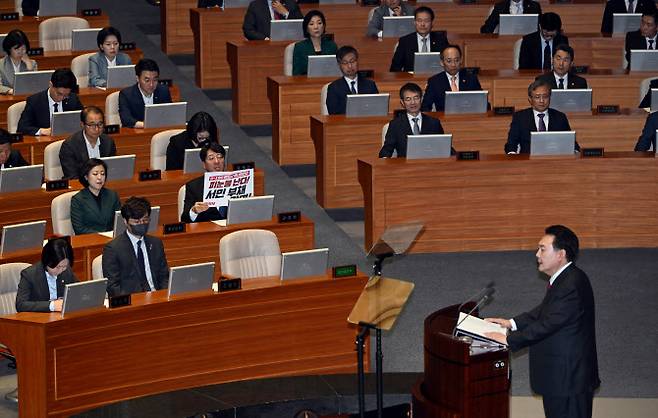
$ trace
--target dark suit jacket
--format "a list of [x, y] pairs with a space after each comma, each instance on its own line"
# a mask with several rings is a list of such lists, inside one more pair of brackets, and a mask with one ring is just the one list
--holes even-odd
[[[631, 49], [640, 49], [644, 50], [647, 49], [647, 44], [646, 39], [641, 33], [639, 29], [635, 31], [627, 32], [625, 40], [625, 56], [628, 63], [628, 68], [630, 68], [631, 56]], [[653, 49], [658, 49], [658, 47], [654, 41]]]
[[74, 195], [71, 200], [70, 215], [72, 225], [76, 235], [101, 232], [109, 231], [113, 230], [114, 224], [115, 211], [120, 210], [120, 202], [118, 194], [114, 191], [106, 188], [101, 189], [100, 196], [100, 208], [91, 192], [88, 188], [84, 188]]
[[[422, 111], [431, 111], [434, 104], [436, 111], [443, 111], [445, 106], [445, 94], [447, 91], [451, 91], [450, 83], [445, 71], [444, 71], [429, 78], [427, 87], [422, 104]], [[458, 75], [459, 91], [472, 91], [483, 90], [476, 75], [471, 74], [465, 71], [460, 71]]]
[[[62, 143], [59, 154], [60, 163], [62, 167], [64, 178], [69, 179], [78, 178], [85, 164], [89, 159], [89, 157], [82, 130], [75, 133], [69, 138]], [[101, 157], [116, 156], [116, 146], [114, 140], [105, 134], [100, 134], [100, 153]]]
[[[532, 108], [528, 108], [514, 113], [508, 135], [508, 139], [504, 148], [506, 153], [517, 151], [517, 146], [520, 145], [520, 153], [525, 154], [530, 153], [530, 142], [531, 132], [537, 131]], [[549, 107], [548, 112], [549, 120], [548, 122], [547, 131], [570, 131], [571, 129], [567, 118], [565, 114]], [[575, 150], [581, 150], [576, 141]]]
[[[627, 8], [624, 0], [609, 0], [606, 4], [603, 15], [601, 27], [601, 33], [613, 33], [613, 13], [627, 13]], [[654, 0], [636, 0], [635, 13], [656, 12], [656, 6]]]
[[184, 131], [171, 137], [166, 152], [166, 170], [182, 170], [184, 165], [185, 151], [187, 149], [197, 148], [192, 141], [188, 138], [187, 131]]
[[[346, 110], [346, 105], [347, 95], [351, 94], [350, 87], [344, 77], [342, 77], [329, 84], [327, 92], [326, 104], [329, 114], [334, 115], [341, 114], [345, 114]], [[357, 77], [357, 86], [358, 94], [378, 94], [379, 92], [375, 82], [369, 79], [362, 77]]]
[[[480, 33], [493, 33], [499, 24], [501, 14], [510, 14], [510, 8], [511, 0], [505, 0], [495, 4], [493, 10], [480, 29]], [[542, 13], [540, 4], [531, 0], [523, 0], [523, 14], [540, 14]]]
[[39, 5], [40, 1], [38, 0], [22, 0], [21, 4], [23, 13], [26, 16], [36, 16], [39, 9]]
[[[49, 128], [51, 123], [50, 116], [50, 111], [48, 99], [48, 88], [27, 98], [25, 108], [20, 117], [17, 128], [18, 132], [30, 135], [35, 135], [40, 128]], [[75, 93], [70, 93], [69, 97], [62, 102], [63, 111], [83, 110], [83, 106], [78, 97]]]
[[198, 4], [197, 7], [200, 8], [208, 8], [216, 6], [222, 7], [223, 5], [223, 0], [198, 0]]
[[[270, 36], [271, 17], [270, 10], [267, 0], [253, 0], [249, 5], [244, 18], [243, 25], [243, 32], [245, 37], [249, 40], [263, 40]], [[293, 0], [281, 0], [282, 3], [289, 13], [287, 19], [303, 19], [303, 15], [297, 3]]]
[[[587, 89], [587, 80], [571, 72], [568, 75], [567, 89]], [[549, 82], [551, 85], [552, 89], [557, 89], [557, 82], [552, 71], [538, 76], [535, 78], [538, 80], [540, 79]]]
[[649, 115], [646, 120], [641, 136], [639, 137], [634, 149], [636, 151], [648, 151], [651, 146], [653, 146], [653, 150], [656, 151], [656, 130], [658, 130], [658, 112], [654, 112]]
[[[390, 122], [387, 132], [385, 136], [385, 141], [379, 153], [379, 158], [388, 157], [392, 157], [394, 149], [399, 157], [406, 157], [407, 147], [407, 136], [413, 134], [406, 112], [401, 112], [398, 116]], [[432, 117], [426, 114], [422, 114], [421, 130], [420, 134], [443, 134], [444, 131], [439, 120]]]
[[[126, 232], [125, 232], [105, 245], [103, 252], [102, 262], [103, 272], [108, 281], [108, 295], [112, 296], [147, 291], [143, 289], [138, 268], [138, 263], [134, 248]], [[157, 290], [168, 288], [169, 267], [166, 258], [162, 241], [156, 237], [146, 235], [144, 239], [147, 255], [149, 261], [153, 282]]]
[[507, 338], [510, 348], [514, 351], [529, 346], [530, 383], [533, 391], [544, 396], [567, 396], [594, 391], [600, 384], [598, 369], [595, 330], [595, 308], [593, 292], [587, 275], [572, 263], [558, 276], [540, 304], [535, 308], [514, 318], [518, 331], [512, 331]]
[[203, 175], [186, 183], [186, 187], [183, 212], [181, 215], [181, 221], [187, 223], [226, 219], [227, 211], [227, 207], [223, 206], [218, 208], [209, 208], [208, 210], [197, 215], [196, 219], [192, 221], [189, 215], [189, 213], [194, 204], [203, 200], [204, 177]]
[[[417, 33], [414, 32], [399, 38], [398, 45], [394, 53], [389, 71], [393, 72], [408, 71], [413, 71], [414, 67], [414, 53], [418, 51]], [[444, 31], [434, 31], [430, 33], [430, 44], [429, 46], [430, 52], [440, 52], [448, 45], [448, 41]]]
[[[119, 96], [119, 112], [122, 126], [127, 127], [134, 127], [136, 121], [144, 121], [145, 104], [137, 83], [135, 85], [121, 89]], [[168, 103], [172, 102], [171, 96], [168, 87], [164, 85], [158, 85], [153, 94], [154, 95], [153, 102], [155, 104]]]
[[19, 150], [11, 150], [11, 151], [4, 165], [6, 167], [4, 168], [21, 167], [30, 165], [22, 156]]
[[[16, 310], [19, 312], [23, 311], [42, 312], [49, 312], [50, 297], [48, 285], [43, 264], [39, 261], [21, 272], [21, 277], [18, 286], [16, 298]], [[74, 283], [79, 281], [70, 268], [61, 273], [57, 278], [57, 294], [58, 298], [63, 297], [66, 284]]]
[[[542, 41], [538, 30], [530, 34], [524, 36], [521, 45], [519, 56], [519, 69], [542, 69], [543, 48], [546, 46], [541, 44]], [[558, 33], [553, 39], [552, 48], [552, 53], [559, 44], [569, 44], [568, 37]]]
[[651, 89], [658, 89], [658, 77], [657, 79], [651, 80], [649, 89], [638, 107], [641, 108], [646, 108], [651, 106]]

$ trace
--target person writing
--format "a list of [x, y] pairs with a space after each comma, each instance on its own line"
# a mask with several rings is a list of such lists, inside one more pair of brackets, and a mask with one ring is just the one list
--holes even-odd
[[374, 9], [372, 16], [368, 23], [366, 35], [372, 37], [377, 37], [381, 38], [383, 35], [383, 25], [384, 17], [403, 16], [411, 16], [414, 12], [414, 7], [405, 2], [401, 2], [401, 0], [383, 0], [381, 5]]
[[89, 64], [89, 68], [88, 72], [89, 78], [89, 87], [107, 87], [107, 78], [108, 68], [120, 65], [128, 65], [132, 64], [130, 56], [118, 50], [121, 44], [121, 33], [115, 28], [110, 26], [102, 29], [98, 32], [97, 39], [97, 43], [99, 50], [96, 54], [89, 56], [88, 60]]
[[303, 32], [306, 39], [296, 43], [293, 52], [293, 64], [292, 71], [293, 75], [306, 75], [308, 67], [308, 55], [335, 55], [338, 47], [334, 41], [324, 36], [326, 29], [326, 22], [324, 14], [320, 11], [316, 10], [311, 10], [305, 16], [303, 22]]
[[74, 195], [71, 200], [70, 217], [75, 235], [110, 231], [114, 229], [114, 223], [115, 211], [120, 210], [120, 203], [119, 196], [116, 192], [105, 187], [107, 179], [107, 164], [102, 160], [95, 158], [91, 158], [85, 164], [78, 179], [84, 188]]
[[[202, 175], [186, 183], [184, 206], [181, 216], [181, 221], [187, 223], [226, 219], [227, 213], [227, 207], [223, 206], [217, 208], [209, 206], [203, 199], [205, 176]], [[201, 149], [199, 155], [206, 172], [220, 172], [225, 170], [225, 157], [226, 153], [223, 146], [214, 142]]]
[[18, 29], [9, 32], [4, 39], [2, 43], [2, 47], [6, 55], [0, 59], [0, 94], [13, 95], [15, 73], [20, 72], [37, 71], [38, 67], [36, 62], [28, 57], [27, 52], [30, 48], [29, 40], [24, 32]]
[[135, 69], [137, 81], [135, 85], [122, 89], [119, 94], [119, 111], [121, 123], [124, 127], [144, 128], [144, 123], [145, 105], [150, 104], [171, 103], [172, 101], [168, 87], [159, 84], [159, 68], [156, 62], [150, 59], [142, 59], [136, 64]]

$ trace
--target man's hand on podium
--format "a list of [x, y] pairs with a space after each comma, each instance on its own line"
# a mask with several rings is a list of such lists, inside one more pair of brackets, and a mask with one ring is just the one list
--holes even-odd
[[513, 328], [510, 320], [508, 320], [501, 318], [485, 318], [485, 321], [498, 324], [499, 325], [505, 328], [509, 329]]
[[[507, 345], [507, 337], [505, 334], [496, 332], [488, 332], [484, 334], [487, 338], [489, 338], [503, 344]], [[497, 324], [507, 329], [511, 329], [512, 325], [511, 321], [501, 318], [485, 318], [485, 321]]]

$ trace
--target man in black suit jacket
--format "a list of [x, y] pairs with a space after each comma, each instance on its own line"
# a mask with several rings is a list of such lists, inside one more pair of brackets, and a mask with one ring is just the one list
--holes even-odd
[[[217, 207], [210, 207], [205, 203], [203, 194], [204, 188], [205, 175], [202, 175], [186, 183], [185, 195], [183, 212], [180, 216], [182, 222], [190, 223], [226, 219], [227, 211], [227, 206]], [[212, 142], [207, 146], [202, 148], [199, 154], [206, 172], [220, 172], [225, 170], [225, 158], [226, 152], [223, 146], [216, 142]]]
[[559, 89], [587, 89], [587, 81], [583, 78], [570, 72], [574, 57], [574, 50], [569, 46], [563, 44], [556, 46], [552, 61], [553, 71], [549, 73], [542, 74], [536, 78], [546, 81], [551, 85], [552, 90]]
[[444, 132], [439, 120], [425, 114], [421, 114], [422, 89], [417, 84], [411, 83], [407, 83], [400, 88], [400, 102], [405, 111], [398, 114], [389, 124], [384, 143], [379, 153], [380, 158], [391, 158], [395, 150], [398, 157], [406, 157], [407, 149], [407, 136], [421, 134], [443, 134]]
[[539, 271], [550, 277], [547, 291], [541, 303], [532, 310], [508, 320], [499, 318], [486, 319], [512, 331], [507, 335], [500, 333], [487, 333], [488, 337], [505, 344], [514, 352], [529, 346], [530, 382], [533, 391], [543, 396], [544, 411], [547, 418], [592, 418], [593, 391], [600, 385], [596, 344], [594, 295], [588, 276], [575, 265], [579, 248], [578, 237], [568, 228], [561, 225], [548, 226], [540, 241], [536, 255]]
[[437, 111], [443, 111], [445, 106], [445, 93], [449, 91], [472, 91], [483, 90], [476, 75], [461, 70], [461, 63], [462, 53], [461, 48], [457, 45], [449, 45], [441, 52], [441, 60], [445, 71], [437, 74], [429, 78], [426, 90], [421, 107], [422, 111], [432, 111], [432, 106]]
[[399, 38], [398, 45], [394, 53], [389, 71], [394, 72], [409, 71], [413, 71], [414, 67], [414, 56], [415, 52], [440, 52], [448, 45], [448, 41], [444, 32], [433, 32], [432, 29], [434, 17], [434, 12], [430, 7], [421, 6], [416, 9], [414, 13], [416, 31], [412, 33]]
[[21, 6], [22, 8], [23, 15], [28, 16], [36, 16], [39, 9], [40, 4], [40, 0], [22, 0]]
[[521, 44], [519, 56], [519, 69], [539, 69], [550, 70], [551, 66], [551, 58], [557, 46], [562, 44], [569, 45], [568, 38], [561, 34], [561, 18], [555, 13], [549, 12], [541, 15], [539, 19], [539, 30], [524, 36]]
[[11, 141], [11, 135], [4, 129], [0, 128], [0, 168], [5, 168], [20, 167], [29, 165], [30, 164], [26, 161], [18, 150], [12, 150]]
[[358, 72], [358, 52], [353, 46], [343, 46], [337, 50], [336, 58], [340, 69], [343, 76], [329, 84], [325, 103], [329, 114], [334, 115], [345, 114], [346, 110], [347, 94], [378, 94], [379, 92], [375, 82], [364, 77], [359, 77]]
[[[79, 177], [82, 169], [89, 158], [98, 158], [116, 156], [116, 146], [114, 140], [109, 136], [102, 133], [104, 125], [104, 115], [100, 108], [93, 106], [88, 106], [81, 113], [81, 131], [75, 133], [62, 143], [59, 154], [59, 158], [65, 179], [74, 179]], [[91, 149], [92, 155], [88, 154]]]
[[148, 229], [151, 209], [150, 204], [146, 199], [137, 197], [130, 197], [121, 208], [121, 214], [127, 226], [126, 231], [105, 245], [103, 251], [102, 264], [103, 272], [108, 281], [108, 287], [107, 291], [109, 296], [164, 289], [168, 287], [169, 269], [162, 242], [159, 238], [146, 235]]
[[649, 88], [646, 94], [640, 103], [639, 108], [647, 108], [651, 107], [651, 90], [654, 89], [658, 89], [658, 78], [651, 80]]
[[119, 112], [122, 126], [126, 127], [143, 128], [144, 124], [145, 105], [150, 104], [171, 103], [172, 101], [168, 87], [164, 85], [159, 85], [159, 68], [156, 62], [150, 59], [142, 59], [136, 64], [135, 69], [137, 81], [135, 85], [121, 89], [119, 96]]
[[656, 6], [654, 0], [637, 0], [633, 1], [633, 10], [629, 12], [627, 7], [626, 0], [609, 0], [606, 4], [602, 18], [601, 31], [603, 33], [613, 33], [613, 14], [617, 13], [656, 13]]
[[245, 37], [249, 40], [269, 40], [271, 25], [271, 20], [298, 19], [303, 19], [303, 15], [297, 3], [293, 0], [273, 0], [271, 9], [267, 0], [253, 0], [249, 5], [244, 17], [243, 26], [243, 32]]
[[202, 8], [223, 7], [224, 0], [198, 0], [197, 7]]
[[[551, 88], [549, 83], [544, 80], [535, 80], [528, 88], [528, 100], [532, 107], [519, 111], [514, 113], [508, 135], [508, 139], [504, 148], [506, 153], [511, 154], [521, 153], [526, 154], [530, 152], [530, 146], [531, 132], [542, 131], [570, 131], [571, 129], [567, 118], [565, 114], [554, 109], [549, 109], [550, 103]], [[575, 150], [580, 151], [577, 141], [575, 144]]]
[[654, 50], [658, 49], [657, 41], [658, 43], [658, 14], [655, 12], [650, 13], [646, 12], [642, 14], [640, 29], [626, 33], [625, 43], [626, 59], [628, 63], [628, 68], [630, 68], [631, 56], [631, 50], [636, 49], [645, 50], [649, 49]]
[[[480, 29], [480, 33], [494, 33], [499, 24], [501, 14], [542, 14], [541, 7], [538, 2], [531, 0], [505, 0], [495, 4], [491, 13]], [[519, 5], [522, 9], [522, 13], [518, 13], [518, 9]]]
[[58, 112], [78, 110], [82, 110], [83, 106], [78, 97], [72, 90], [77, 89], [77, 79], [70, 69], [57, 69], [52, 75], [49, 84], [49, 88], [43, 91], [28, 97], [26, 101], [26, 105], [18, 122], [17, 131], [29, 135], [43, 135], [47, 136], [51, 134], [51, 121], [53, 112]]
[[641, 136], [639, 137], [634, 149], [636, 151], [648, 151], [652, 146], [655, 153], [656, 147], [656, 132], [658, 129], [658, 111], [653, 113], [649, 114], [646, 120]]

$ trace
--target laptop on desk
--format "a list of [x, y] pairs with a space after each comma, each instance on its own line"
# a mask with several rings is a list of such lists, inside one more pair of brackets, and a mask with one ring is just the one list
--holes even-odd
[[72, 29], [72, 36], [71, 51], [94, 51], [98, 49], [97, 40], [97, 36], [101, 28], [90, 28], [86, 29]]
[[130, 86], [135, 84], [135, 71], [134, 69], [135, 65], [116, 65], [118, 66], [108, 67], [107, 84], [106, 86], [108, 89], [113, 88], [122, 88]]
[[531, 144], [530, 155], [534, 156], [574, 155], [575, 147], [575, 131], [556, 131], [554, 132], [549, 131], [545, 132], [531, 132]]
[[258, 196], [234, 199], [230, 198], [228, 201], [227, 225], [232, 225], [245, 223], [271, 221], [273, 214], [274, 195], [267, 195], [265, 196]]
[[415, 21], [414, 16], [383, 16], [383, 37], [386, 38], [392, 37], [393, 38], [398, 38], [406, 35], [415, 31]]
[[190, 265], [173, 267], [170, 270], [168, 292], [168, 300], [173, 296], [185, 293], [204, 291], [204, 290], [211, 291], [214, 277], [214, 272], [215, 262], [208, 262]]
[[642, 13], [613, 13], [613, 36], [625, 36], [627, 32], [638, 30], [640, 27]]
[[155, 128], [175, 126], [185, 126], [186, 120], [187, 102], [176, 102], [172, 103], [145, 105], [144, 128]]
[[658, 69], [658, 50], [637, 50], [633, 49], [631, 52], [631, 56], [630, 71], [647, 71], [656, 72]]
[[62, 317], [65, 317], [67, 314], [84, 310], [103, 307], [107, 289], [107, 279], [103, 279], [83, 281], [77, 283], [67, 284], [65, 288], [62, 309]]
[[77, 0], [40, 0], [38, 13], [40, 17], [49, 16], [75, 16], [78, 14], [77, 7]]
[[500, 14], [499, 31], [499, 35], [526, 35], [537, 31], [539, 14], [524, 14], [520, 15]]
[[307, 77], [311, 78], [314, 77], [338, 77], [342, 75], [336, 59], [336, 55], [312, 55], [308, 57], [308, 64]]
[[[206, 171], [199, 155], [201, 148], [193, 148], [185, 150], [183, 169], [184, 174], [191, 173], [202, 173]], [[223, 147], [226, 153], [224, 159], [225, 167], [228, 167], [229, 145], [224, 145]]]
[[0, 169], [0, 193], [17, 192], [31, 190], [37, 190], [41, 188], [43, 177], [43, 164], [36, 165], [20, 167]]
[[390, 96], [387, 92], [382, 94], [355, 94], [357, 95], [348, 94], [346, 102], [346, 117], [380, 116], [384, 116], [388, 115], [388, 109]]
[[441, 52], [414, 52], [414, 74], [436, 74], [444, 71], [441, 61]]
[[328, 248], [317, 249], [282, 253], [280, 280], [287, 280], [311, 276], [325, 276], [328, 263]]
[[592, 89], [554, 89], [551, 94], [550, 107], [563, 112], [591, 112], [592, 108]]
[[136, 154], [131, 154], [129, 155], [121, 155], [109, 157], [102, 157], [101, 159], [106, 163], [108, 168], [106, 176], [109, 181], [122, 180], [129, 180], [133, 178], [135, 169], [135, 164]]
[[251, 0], [224, 0], [224, 7], [225, 9], [232, 8], [247, 8], [251, 2]]
[[270, 41], [295, 41], [304, 39], [304, 36], [302, 28], [303, 24], [303, 19], [285, 19], [281, 20], [271, 20]]
[[651, 99], [650, 112], [654, 112], [658, 111], [658, 89], [651, 89]]
[[481, 91], [470, 91], [446, 92], [445, 96], [444, 113], [449, 114], [487, 113], [488, 104], [488, 92], [486, 89]]
[[48, 88], [51, 77], [55, 70], [45, 70], [43, 71], [39, 71], [21, 72], [15, 73], [14, 86], [14, 95], [27, 95], [42, 91]]
[[73, 111], [66, 111], [54, 113], [53, 112], [51, 126], [51, 135], [56, 136], [70, 134], [80, 130], [80, 110], [75, 110]]
[[2, 236], [0, 244], [0, 257], [10, 253], [22, 250], [31, 249], [38, 249], [42, 248], [45, 234], [46, 220], [37, 221], [11, 225], [7, 225], [2, 228]]
[[448, 158], [451, 156], [452, 142], [452, 134], [431, 134], [427, 135], [407, 135], [407, 150], [406, 159], [421, 159], [444, 158]]

